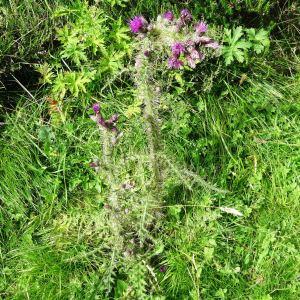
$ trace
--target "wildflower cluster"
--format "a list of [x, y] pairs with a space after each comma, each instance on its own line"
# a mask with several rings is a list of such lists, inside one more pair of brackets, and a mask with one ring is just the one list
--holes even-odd
[[193, 22], [193, 17], [188, 9], [183, 9], [180, 14], [179, 18], [175, 18], [173, 12], [168, 11], [163, 14], [158, 16], [157, 20], [149, 23], [143, 16], [136, 16], [130, 20], [129, 25], [131, 30], [136, 36], [138, 40], [142, 41], [146, 39], [149, 41], [144, 45], [148, 45], [143, 50], [144, 55], [148, 58], [151, 57], [151, 53], [157, 54], [157, 51], [163, 50], [163, 54], [167, 52], [169, 56], [167, 60], [168, 67], [171, 69], [179, 69], [186, 65], [191, 68], [195, 68], [197, 64], [205, 59], [205, 57], [220, 48], [220, 44], [210, 37], [208, 35], [208, 24], [203, 21]]

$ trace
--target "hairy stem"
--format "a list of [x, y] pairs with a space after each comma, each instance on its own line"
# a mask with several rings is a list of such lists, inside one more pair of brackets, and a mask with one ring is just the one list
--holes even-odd
[[109, 188], [108, 200], [109, 214], [108, 214], [110, 222], [112, 233], [116, 240], [116, 245], [118, 244], [117, 241], [122, 243], [120, 240], [121, 233], [120, 235], [122, 225], [120, 223], [118, 217], [118, 210], [119, 204], [117, 190], [117, 184], [114, 172], [113, 153], [115, 144], [114, 142], [116, 138], [116, 133], [109, 130], [100, 126], [99, 127], [101, 133], [102, 141], [102, 158], [100, 167], [101, 169], [102, 175], [105, 179]]
[[160, 145], [159, 141], [160, 137], [160, 131], [158, 125], [158, 116], [157, 107], [155, 103], [157, 96], [154, 86], [151, 81], [151, 77], [150, 76], [151, 72], [149, 66], [144, 64], [140, 67], [137, 67], [137, 72], [136, 81], [138, 96], [143, 101], [144, 107], [144, 120], [146, 128], [147, 139], [148, 143], [150, 163], [152, 172], [152, 179], [151, 186], [154, 192], [159, 192], [162, 183], [161, 174], [160, 162], [160, 158], [158, 154], [160, 150]]
[[109, 202], [110, 206], [114, 208], [114, 209], [117, 208], [118, 204], [118, 198], [116, 194], [116, 185], [114, 173], [113, 159], [112, 158], [114, 147], [113, 140], [113, 136], [115, 133], [110, 132], [110, 131], [103, 127], [99, 126], [101, 132], [102, 140], [102, 162], [101, 166], [104, 177], [106, 178], [108, 183], [110, 187], [110, 191]]

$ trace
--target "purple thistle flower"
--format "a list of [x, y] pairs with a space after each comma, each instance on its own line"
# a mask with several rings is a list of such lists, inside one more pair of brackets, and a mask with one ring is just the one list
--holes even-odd
[[143, 30], [147, 24], [147, 22], [143, 16], [135, 16], [134, 18], [130, 20], [129, 24], [130, 28], [133, 33], [137, 33]]
[[202, 22], [197, 23], [195, 27], [197, 33], [200, 34], [204, 33], [208, 30], [208, 26], [205, 22], [201, 21]]
[[145, 57], [149, 57], [150, 56], [150, 52], [151, 51], [148, 50], [144, 51], [144, 55]]
[[116, 123], [119, 117], [118, 114], [116, 114], [112, 115], [110, 119], [106, 121], [103, 117], [100, 111], [101, 110], [100, 105], [101, 104], [96, 103], [93, 105], [93, 109], [95, 113], [95, 115], [92, 115], [89, 117], [99, 125], [103, 127], [112, 131], [117, 132]]
[[169, 21], [172, 21], [174, 18], [173, 12], [172, 11], [168, 11], [163, 14], [163, 18]]
[[210, 48], [215, 49], [215, 50], [220, 48], [220, 46], [218, 42], [213, 41], [205, 45], [206, 48]]
[[170, 69], [179, 69], [183, 66], [183, 62], [176, 57], [172, 56], [174, 57], [169, 58], [168, 61], [168, 65]]
[[96, 114], [99, 113], [100, 109], [100, 104], [96, 103], [93, 105], [93, 110]]
[[190, 22], [192, 20], [192, 16], [189, 10], [187, 9], [183, 9], [182, 11], [181, 9], [180, 18], [183, 22], [184, 23]]
[[178, 42], [174, 43], [171, 47], [172, 52], [173, 56], [174, 56], [178, 57], [181, 54], [185, 52], [185, 47], [182, 43]]

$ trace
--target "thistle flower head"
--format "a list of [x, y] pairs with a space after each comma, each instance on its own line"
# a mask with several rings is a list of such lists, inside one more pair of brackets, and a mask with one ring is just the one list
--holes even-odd
[[170, 69], [179, 69], [183, 66], [183, 62], [176, 57], [172, 56], [174, 57], [170, 57], [168, 60], [168, 65]]
[[200, 34], [204, 33], [208, 30], [208, 26], [205, 22], [201, 21], [200, 22], [196, 24], [195, 28], [197, 33]]
[[181, 54], [185, 52], [185, 48], [184, 44], [180, 43], [181, 42], [178, 42], [174, 43], [171, 47], [172, 52], [173, 56], [175, 56], [177, 57]]
[[187, 23], [191, 21], [192, 19], [192, 15], [188, 9], [182, 9], [180, 15], [180, 19], [184, 22], [182, 23]]
[[100, 104], [96, 103], [94, 104], [93, 105], [93, 110], [96, 114], [99, 113], [100, 109]]
[[[203, 48], [210, 48], [214, 50], [220, 47], [218, 43], [206, 34], [208, 30], [208, 24], [202, 20], [192, 26], [190, 25], [193, 18], [191, 12], [187, 9], [182, 9], [179, 18], [176, 19], [172, 11], [167, 11], [161, 15], [158, 16], [157, 19], [149, 23], [141, 16], [135, 16], [130, 22], [130, 27], [132, 32], [137, 33], [136, 37], [139, 42], [144, 42], [135, 60], [135, 67], [138, 69], [142, 68], [144, 63], [151, 62], [152, 58], [154, 59], [160, 54], [162, 59], [165, 57], [163, 51], [168, 52], [171, 50], [171, 54], [167, 61], [169, 69], [179, 69], [186, 65], [195, 68], [197, 63], [203, 60], [204, 58]], [[208, 56], [213, 55], [211, 51], [205, 51]], [[110, 123], [106, 121], [108, 125]]]
[[147, 24], [147, 22], [143, 16], [135, 16], [134, 18], [130, 20], [129, 24], [130, 28], [133, 33], [138, 33], [142, 31], [145, 27]]
[[174, 18], [173, 12], [172, 11], [168, 11], [163, 14], [163, 18], [169, 21], [172, 21]]

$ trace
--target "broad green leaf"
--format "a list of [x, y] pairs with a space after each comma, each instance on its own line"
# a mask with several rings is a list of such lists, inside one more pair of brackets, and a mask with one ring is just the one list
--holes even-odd
[[235, 48], [242, 49], [247, 49], [251, 48], [252, 44], [251, 43], [244, 40], [242, 40], [238, 41], [235, 45]]
[[235, 28], [233, 31], [231, 43], [234, 44], [243, 36], [243, 29], [240, 25], [239, 27]]
[[270, 42], [267, 30], [261, 29], [257, 32], [252, 28], [247, 30], [247, 33], [249, 41], [253, 44], [252, 46], [255, 53], [258, 54], [262, 53], [264, 50], [268, 49]]
[[245, 58], [244, 52], [238, 49], [236, 49], [233, 54], [234, 54], [234, 56], [237, 60], [237, 61], [241, 63], [244, 62]]

